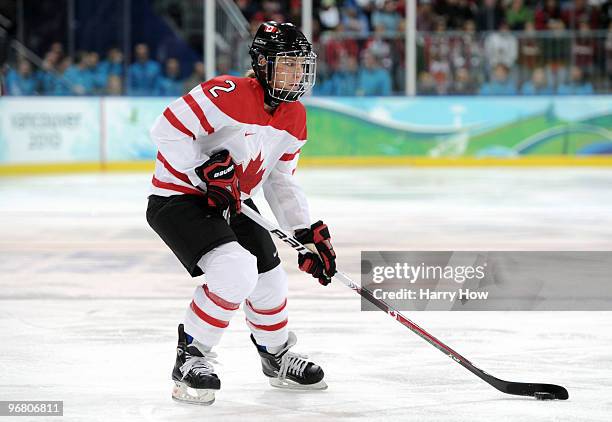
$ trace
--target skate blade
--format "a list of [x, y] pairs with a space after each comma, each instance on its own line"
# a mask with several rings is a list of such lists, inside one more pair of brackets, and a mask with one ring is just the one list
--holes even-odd
[[195, 389], [187, 386], [183, 383], [175, 381], [175, 385], [172, 391], [172, 399], [178, 402], [206, 406], [213, 404], [215, 400], [215, 390], [207, 389]]
[[323, 379], [317, 383], [311, 384], [300, 384], [289, 379], [269, 378], [270, 385], [276, 388], [285, 389], [304, 391], [315, 390], [324, 390], [328, 388], [328, 386]]

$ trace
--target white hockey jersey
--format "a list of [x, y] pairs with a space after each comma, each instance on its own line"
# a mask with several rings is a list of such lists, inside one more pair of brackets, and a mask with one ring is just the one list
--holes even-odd
[[172, 102], [156, 120], [150, 134], [158, 149], [155, 171], [152, 181], [152, 193], [163, 196], [184, 194], [204, 195], [205, 186], [196, 174], [194, 169], [207, 161], [212, 154], [224, 149], [228, 150], [235, 163], [243, 200], [253, 196], [262, 186], [266, 198], [280, 225], [287, 230], [310, 227], [310, 217], [307, 203], [304, 193], [293, 177], [302, 147], [307, 139], [305, 107], [299, 102], [281, 103], [272, 116], [264, 110], [264, 91], [256, 79], [235, 77], [225, 75], [210, 80], [194, 88], [186, 95]]

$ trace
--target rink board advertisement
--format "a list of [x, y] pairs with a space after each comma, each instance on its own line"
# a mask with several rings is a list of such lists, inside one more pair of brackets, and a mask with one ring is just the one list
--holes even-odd
[[1, 98], [0, 103], [0, 162], [5, 164], [65, 162], [70, 163], [100, 161], [100, 99], [90, 98]]
[[[342, 158], [400, 157], [431, 158], [491, 157], [500, 158], [563, 156], [610, 156], [612, 152], [612, 96], [594, 96], [590, 97], [515, 97], [484, 98], [480, 97], [370, 98], [329, 98], [311, 97], [304, 100], [308, 110], [308, 142], [302, 150], [303, 157], [312, 160]], [[149, 137], [149, 130], [154, 120], [173, 99], [162, 97], [136, 98], [1, 98], [0, 103], [0, 164], [83, 162], [140, 162], [154, 160], [156, 150]]]
[[146, 98], [138, 98], [121, 97], [104, 99], [104, 117], [103, 122], [105, 129], [105, 153], [108, 162], [121, 161], [155, 160], [157, 150], [150, 138], [149, 131], [157, 117], [161, 114], [172, 99], [152, 97]]
[[[383, 300], [397, 310], [422, 311], [460, 310], [467, 311], [518, 311], [541, 310], [568, 311], [612, 311], [612, 286], [609, 281], [612, 273], [612, 252], [591, 251], [587, 252], [465, 251], [425, 251], [421, 252], [407, 251], [363, 251], [361, 257], [361, 286], [370, 291], [376, 299]], [[362, 299], [362, 310], [379, 310], [370, 301]]]
[[502, 157], [612, 154], [612, 96], [580, 97], [518, 97], [445, 97], [389, 98], [309, 98], [305, 100], [308, 107], [308, 125], [310, 142], [303, 149], [304, 156], [402, 156], [425, 157]]

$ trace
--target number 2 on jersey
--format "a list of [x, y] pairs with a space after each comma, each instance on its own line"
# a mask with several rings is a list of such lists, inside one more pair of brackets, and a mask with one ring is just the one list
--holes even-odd
[[232, 92], [236, 87], [235, 83], [230, 80], [225, 80], [225, 81], [229, 86], [230, 87], [216, 86], [215, 86], [209, 89], [210, 94], [214, 97], [216, 98], [220, 95], [215, 91]]

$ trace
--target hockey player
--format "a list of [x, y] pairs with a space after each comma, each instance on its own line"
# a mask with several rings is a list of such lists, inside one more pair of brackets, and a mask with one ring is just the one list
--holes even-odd
[[307, 139], [305, 107], [297, 100], [314, 85], [316, 56], [304, 35], [290, 23], [266, 22], [259, 27], [250, 49], [253, 71], [249, 77], [220, 76], [195, 87], [186, 95], [171, 103], [152, 125], [151, 136], [159, 148], [147, 212], [147, 221], [174, 253], [193, 278], [205, 274], [205, 283], [197, 287], [184, 319], [184, 324], [180, 324], [176, 361], [172, 376], [175, 383], [173, 399], [192, 403], [211, 404], [221, 383], [213, 368], [215, 354], [211, 349], [220, 342], [222, 335], [238, 308], [242, 303], [253, 343], [261, 359], [263, 372], [275, 387], [302, 389], [325, 389], [323, 369], [303, 356], [288, 351], [296, 342], [296, 336], [288, 330], [287, 279], [274, 244], [268, 232], [240, 213], [242, 201], [254, 208], [251, 196], [261, 188], [281, 227], [293, 231], [298, 239], [316, 252], [298, 257], [299, 267], [327, 286], [335, 272], [335, 256], [327, 226], [321, 220], [312, 225], [305, 196], [293, 177], [301, 149]]

